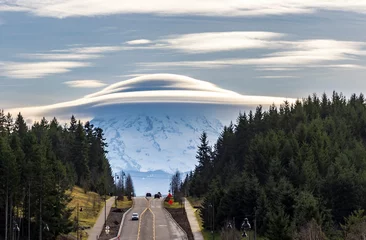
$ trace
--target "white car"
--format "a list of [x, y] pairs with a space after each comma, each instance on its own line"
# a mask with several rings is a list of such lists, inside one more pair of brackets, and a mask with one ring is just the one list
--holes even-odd
[[138, 213], [133, 213], [132, 216], [132, 220], [139, 220], [139, 217]]

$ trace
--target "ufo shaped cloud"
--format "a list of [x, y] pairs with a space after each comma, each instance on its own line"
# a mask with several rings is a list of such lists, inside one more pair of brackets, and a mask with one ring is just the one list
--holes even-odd
[[14, 113], [20, 112], [27, 117], [37, 118], [42, 117], [52, 117], [69, 116], [73, 114], [81, 115], [87, 118], [92, 118], [100, 111], [107, 108], [114, 108], [134, 104], [142, 105], [151, 104], [189, 104], [219, 106], [236, 106], [240, 107], [249, 106], [254, 107], [258, 105], [282, 104], [285, 100], [292, 102], [297, 99], [292, 99], [277, 97], [241, 95], [235, 92], [223, 89], [211, 83], [181, 75], [167, 74], [149, 74], [116, 83], [109, 86], [100, 91], [75, 100], [44, 106], [37, 106], [24, 108], [12, 109], [7, 111]]

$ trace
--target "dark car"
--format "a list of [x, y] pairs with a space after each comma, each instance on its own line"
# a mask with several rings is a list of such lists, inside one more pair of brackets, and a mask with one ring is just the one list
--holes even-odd
[[152, 196], [151, 193], [146, 193], [146, 197], [151, 197]]
[[156, 198], [160, 199], [161, 196], [159, 194], [155, 194], [154, 196], [155, 200]]

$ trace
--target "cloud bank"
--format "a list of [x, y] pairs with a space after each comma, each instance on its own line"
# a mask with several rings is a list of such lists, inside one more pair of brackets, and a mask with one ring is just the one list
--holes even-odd
[[57, 0], [53, 1], [45, 0], [0, 0], [0, 11], [26, 11], [38, 16], [54, 17], [58, 18], [120, 14], [141, 13], [163, 15], [192, 15], [215, 16], [231, 17], [238, 16], [252, 16], [275, 15], [298, 14], [309, 14], [321, 10], [329, 10], [354, 12], [364, 14], [366, 13], [366, 2], [358, 0], [306, 0], [245, 0], [229, 0], [225, 1], [219, 0], [207, 0], [203, 1], [189, 0], [182, 1], [160, 0], [138, 0], [130, 1], [110, 0], [106, 2], [105, 0], [82, 1], [78, 0]]
[[106, 84], [98, 80], [76, 80], [72, 81], [68, 81], [63, 83], [69, 86], [69, 87], [78, 88], [96, 88], [105, 86]]
[[3, 76], [11, 78], [18, 78], [22, 79], [29, 78], [27, 79], [37, 78], [41, 78], [49, 75], [56, 74], [65, 73], [70, 71], [74, 68], [87, 67], [92, 64], [85, 62], [61, 61], [55, 61], [53, 62], [0, 62], [0, 76]]
[[[364, 67], [354, 63], [357, 60], [366, 55], [366, 42], [348, 41], [340, 41], [332, 39], [310, 39], [291, 41], [285, 39], [285, 34], [270, 32], [219, 32], [213, 33], [205, 33], [187, 34], [176, 36], [168, 36], [165, 38], [154, 41], [152, 45], [140, 48], [144, 49], [151, 48], [171, 49], [189, 54], [221, 52], [222, 51], [231, 51], [257, 49], [261, 49], [272, 52], [249, 58], [234, 58], [184, 61], [154, 62], [142, 62], [137, 64], [146, 68], [184, 67], [203, 68], [221, 68], [240, 65], [263, 65], [267, 67], [287, 70], [291, 67], [298, 66], [305, 66], [319, 64], [332, 66], [337, 65], [342, 68], [362, 68]], [[138, 46], [133, 49], [139, 49]]]
[[27, 79], [42, 78], [51, 75], [69, 72], [74, 68], [89, 67], [93, 64], [89, 62], [84, 61], [103, 57], [107, 53], [124, 50], [122, 46], [94, 46], [92, 47], [76, 47], [64, 49], [52, 50], [45, 53], [40, 53], [20, 54], [19, 56], [29, 60], [36, 60], [39, 62], [0, 62], [0, 76], [4, 76], [10, 78]]
[[286, 100], [293, 102], [297, 99], [288, 99], [279, 97], [259, 96], [252, 96], [242, 95], [235, 92], [220, 88], [211, 83], [181, 75], [167, 74], [151, 74], [130, 79], [113, 84], [93, 94], [88, 95], [82, 98], [71, 101], [54, 104], [46, 106], [41, 106], [13, 109], [7, 110], [13, 113], [22, 112], [26, 117], [37, 118], [44, 116], [48, 117], [59, 116], [68, 118], [71, 114], [75, 114], [92, 117], [98, 114], [98, 109], [101, 109], [113, 106], [113, 111], [117, 111], [115, 107], [131, 104], [140, 104], [144, 105], [151, 103], [184, 103], [206, 105], [245, 106], [249, 106], [254, 107], [260, 104], [262, 105], [281, 104]]

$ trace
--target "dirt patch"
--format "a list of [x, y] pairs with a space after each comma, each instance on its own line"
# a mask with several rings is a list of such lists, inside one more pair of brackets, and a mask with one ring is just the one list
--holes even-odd
[[187, 234], [188, 240], [194, 240], [193, 234], [189, 223], [186, 212], [184, 208], [166, 208], [167, 211], [171, 214], [173, 218]]
[[124, 212], [125, 212], [129, 209], [124, 209], [116, 208], [112, 207], [110, 212], [108, 216], [106, 225], [110, 227], [110, 231], [108, 235], [106, 234], [104, 230], [102, 232], [100, 236], [99, 235], [99, 240], [108, 240], [114, 237], [118, 237], [117, 236], [121, 222]]

